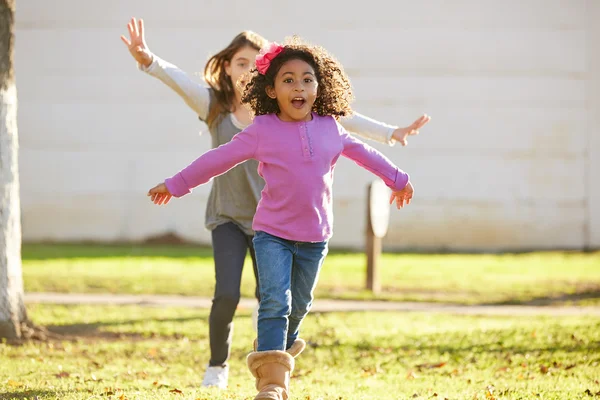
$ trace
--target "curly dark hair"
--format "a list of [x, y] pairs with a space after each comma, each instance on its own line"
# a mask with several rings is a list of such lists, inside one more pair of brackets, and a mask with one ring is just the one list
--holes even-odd
[[285, 41], [284, 50], [273, 59], [265, 75], [260, 74], [256, 69], [250, 70], [251, 77], [244, 90], [241, 102], [249, 104], [254, 115], [260, 115], [276, 113], [280, 112], [277, 100], [269, 97], [266, 92], [267, 86], [274, 86], [274, 80], [281, 67], [288, 61], [296, 59], [305, 61], [314, 69], [318, 84], [318, 95], [312, 108], [313, 111], [322, 116], [333, 116], [337, 118], [352, 114], [350, 104], [354, 98], [350, 81], [339, 62], [322, 47], [310, 44], [295, 36]]

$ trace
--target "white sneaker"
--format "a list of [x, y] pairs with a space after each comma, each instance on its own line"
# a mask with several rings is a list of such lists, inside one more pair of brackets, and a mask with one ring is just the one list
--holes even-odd
[[259, 303], [257, 303], [252, 313], [252, 317], [251, 315], [252, 321], [252, 325], [255, 332], [257, 333], [257, 323], [259, 307]]
[[218, 366], [208, 366], [206, 370], [202, 384], [202, 387], [215, 387], [219, 389], [226, 389], [228, 385], [229, 366], [222, 367]]

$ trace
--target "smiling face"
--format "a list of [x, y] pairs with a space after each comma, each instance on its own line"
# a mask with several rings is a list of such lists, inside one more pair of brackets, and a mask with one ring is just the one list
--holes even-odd
[[266, 91], [268, 96], [277, 101], [280, 111], [278, 115], [282, 121], [308, 121], [312, 119], [311, 111], [318, 94], [318, 83], [314, 69], [308, 62], [298, 59], [293, 59], [286, 62], [282, 65], [274, 79], [274, 86], [267, 86]]
[[246, 46], [236, 52], [232, 57], [231, 61], [225, 63], [225, 72], [231, 79], [234, 88], [236, 88], [237, 96], [241, 96], [241, 90], [247, 82], [241, 81], [239, 86], [237, 83], [239, 79], [252, 69], [255, 65], [255, 59], [259, 52], [254, 47]]

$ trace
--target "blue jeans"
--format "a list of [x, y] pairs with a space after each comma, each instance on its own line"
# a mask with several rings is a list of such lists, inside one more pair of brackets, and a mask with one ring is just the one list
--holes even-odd
[[277, 350], [286, 350], [292, 345], [298, 336], [300, 324], [312, 306], [313, 294], [321, 267], [328, 251], [328, 242], [299, 242], [283, 239], [258, 230], [253, 239], [254, 247], [257, 261], [260, 295], [260, 303], [258, 317], [258, 351]]

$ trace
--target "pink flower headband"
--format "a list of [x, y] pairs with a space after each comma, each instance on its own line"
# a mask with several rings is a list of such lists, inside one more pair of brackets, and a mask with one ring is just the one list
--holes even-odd
[[256, 57], [256, 68], [260, 74], [265, 75], [270, 66], [272, 60], [279, 54], [284, 50], [284, 46], [281, 45], [274, 42], [268, 44], [261, 49], [259, 53]]

